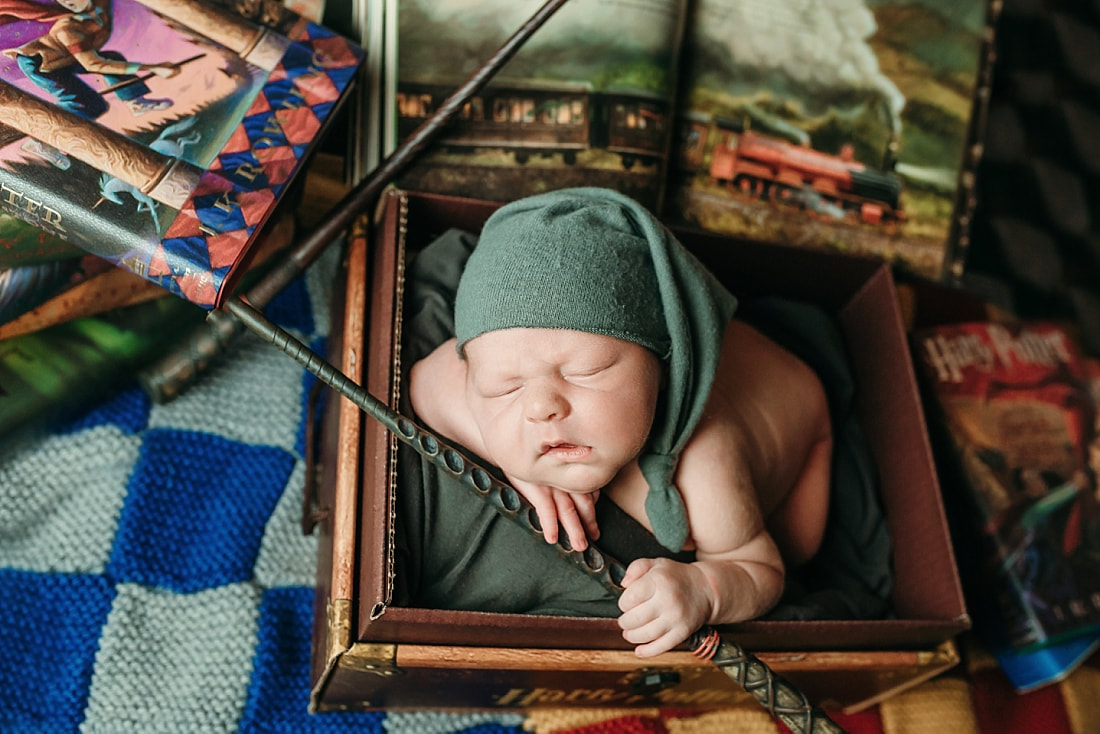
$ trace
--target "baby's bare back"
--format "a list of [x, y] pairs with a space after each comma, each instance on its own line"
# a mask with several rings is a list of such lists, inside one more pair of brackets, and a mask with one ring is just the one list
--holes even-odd
[[[688, 509], [692, 546], [702, 553], [722, 553], [751, 539], [763, 524], [769, 530], [788, 563], [797, 564], [807, 559], [819, 546], [827, 514], [832, 447], [831, 424], [824, 390], [816, 374], [797, 358], [748, 325], [734, 319], [726, 329], [722, 354], [704, 414], [681, 456], [675, 482]], [[639, 472], [627, 470], [621, 476], [620, 486], [609, 488], [609, 495], [643, 523], [645, 486]]]

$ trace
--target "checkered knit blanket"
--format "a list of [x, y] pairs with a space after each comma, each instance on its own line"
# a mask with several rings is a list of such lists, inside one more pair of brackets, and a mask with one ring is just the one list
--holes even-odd
[[[495, 734], [561, 734], [753, 732], [776, 734], [785, 730], [756, 705], [716, 711], [543, 709], [526, 713], [308, 713], [310, 641], [317, 538], [301, 535], [306, 400], [314, 380], [286, 356], [248, 336], [222, 365], [170, 405], [153, 405], [136, 385], [106, 398], [91, 411], [48, 434], [24, 438], [0, 451], [0, 733], [193, 734], [216, 732]], [[1062, 684], [1017, 697], [990, 663], [942, 676], [858, 714], [835, 716], [848, 731], [870, 734], [939, 734], [947, 723], [960, 732], [1023, 734], [1036, 731], [1078, 734], [1100, 731], [1100, 658]], [[267, 315], [322, 352], [329, 322], [327, 304], [335, 262], [328, 256], [269, 305]]]
[[[0, 452], [0, 733], [123, 733], [414, 731], [510, 731], [522, 723], [518, 716], [389, 715], [374, 713], [308, 714], [309, 665], [316, 538], [301, 534], [306, 402], [312, 379], [293, 360], [248, 336], [218, 368], [171, 404], [152, 404], [135, 383], [51, 434], [20, 439]], [[323, 353], [334, 262], [328, 255], [268, 306], [267, 315]]]

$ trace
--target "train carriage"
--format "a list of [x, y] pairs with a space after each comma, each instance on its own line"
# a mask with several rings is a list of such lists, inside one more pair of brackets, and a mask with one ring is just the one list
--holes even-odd
[[[624, 168], [629, 169], [637, 162], [653, 164], [664, 160], [669, 128], [668, 119], [669, 115], [668, 102], [657, 95], [637, 91], [613, 90], [595, 95], [593, 107], [601, 115], [598, 126], [594, 128], [592, 147], [603, 148], [620, 156]], [[598, 139], [594, 136], [599, 133], [605, 134], [606, 138]]]
[[[631, 91], [594, 92], [588, 83], [535, 83], [490, 84], [468, 102], [439, 139], [439, 145], [449, 152], [466, 153], [494, 149], [511, 151], [521, 165], [534, 156], [548, 157], [559, 154], [565, 164], [574, 165], [579, 153], [592, 149], [603, 149], [619, 156], [624, 167], [630, 169], [636, 162], [651, 163], [663, 160], [668, 126], [668, 106], [655, 95]], [[401, 81], [397, 96], [398, 134], [404, 140], [453, 92], [452, 86]]]

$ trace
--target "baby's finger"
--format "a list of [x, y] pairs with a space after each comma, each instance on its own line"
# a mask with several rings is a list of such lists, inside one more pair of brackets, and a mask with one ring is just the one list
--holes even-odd
[[[639, 603], [633, 604], [620, 602], [620, 608], [622, 612], [618, 618], [617, 623], [624, 634], [638, 630], [653, 622], [659, 617], [660, 610], [649, 604]], [[634, 641], [645, 641], [643, 640], [630, 640]]]
[[545, 506], [535, 505], [536, 513], [538, 517], [546, 542], [550, 544], [555, 544], [558, 542], [559, 530], [557, 513], [555, 509], [548, 509]]
[[673, 649], [678, 645], [682, 643], [687, 638], [671, 631], [650, 642], [636, 646], [635, 653], [638, 657], [643, 658], [653, 657]]
[[646, 558], [639, 558], [629, 564], [624, 574], [621, 584], [624, 588], [629, 588], [635, 581], [643, 576], [652, 567], [653, 563], [652, 559]]
[[542, 493], [529, 491], [525, 494], [534, 508], [545, 539], [547, 543], [554, 544], [558, 542], [558, 515], [556, 506], [552, 498]]
[[[641, 625], [624, 628], [622, 634], [624, 641], [637, 645], [650, 644], [668, 635], [671, 630], [667, 619], [659, 615]], [[619, 623], [622, 624], [622, 618]]]
[[535, 510], [539, 525], [548, 544], [555, 544], [558, 540], [558, 516], [557, 507], [550, 488], [537, 485], [511, 477], [507, 477], [513, 486], [531, 505]]
[[571, 546], [578, 551], [587, 548], [588, 542], [582, 519], [571, 495], [560, 491], [554, 491], [553, 496], [556, 507], [557, 518], [566, 531]]
[[573, 495], [574, 504], [582, 522], [586, 533], [590, 540], [597, 540], [600, 534], [596, 517], [596, 502], [598, 498], [599, 492], [597, 491], [589, 494], [579, 495]]

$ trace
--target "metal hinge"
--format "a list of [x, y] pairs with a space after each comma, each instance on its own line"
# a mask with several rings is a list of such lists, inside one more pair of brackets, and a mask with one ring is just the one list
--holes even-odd
[[402, 672], [396, 665], [396, 659], [397, 645], [388, 643], [355, 643], [341, 658], [339, 666], [356, 672], [370, 673], [383, 677], [398, 675]]

